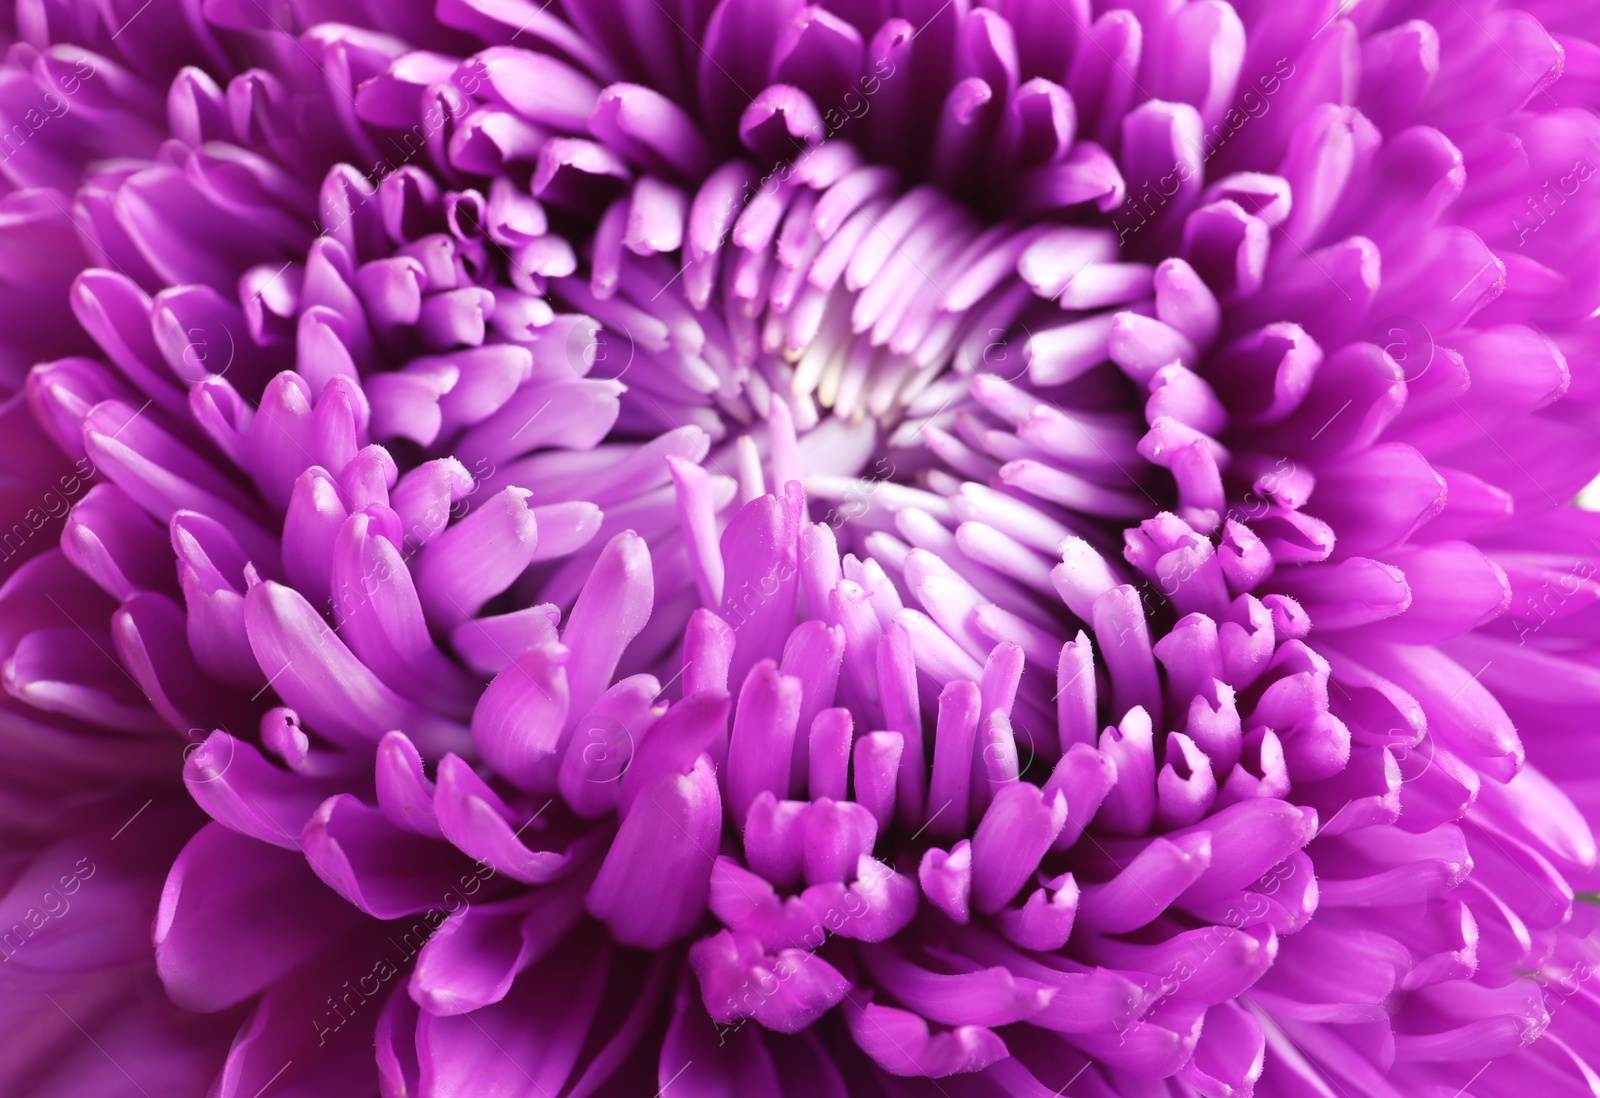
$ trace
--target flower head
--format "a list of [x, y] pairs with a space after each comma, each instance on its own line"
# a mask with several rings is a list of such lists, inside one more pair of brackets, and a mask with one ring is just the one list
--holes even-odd
[[0, 1062], [10, 1093], [591, 1094], [1495, 1094], [1600, 1088], [1584, 1058], [1595, 1014], [1597, 786], [1583, 755], [1594, 685], [1595, 521], [1569, 502], [1600, 470], [1592, 360], [1600, 129], [1586, 76], [1595, 16], [1544, 5], [1171, 3], [1101, 11], [1081, 2], [705, 3], [176, 4], [23, 5], [0, 72], [0, 252], [5, 514], [17, 516], [2, 588], [4, 825], [20, 838], [0, 924], [30, 928], [3, 979], [41, 1037]]

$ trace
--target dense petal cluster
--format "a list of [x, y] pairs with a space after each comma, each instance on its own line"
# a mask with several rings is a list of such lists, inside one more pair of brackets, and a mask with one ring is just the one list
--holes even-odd
[[1015, 0], [425, 1], [25, 0], [0, 20], [0, 681], [0, 1012], [10, 1024], [0, 1079], [6, 1095], [783, 1096], [1600, 1094], [1598, 768], [1585, 749], [1600, 702], [1600, 520], [1570, 502], [1600, 471], [1600, 82], [1600, 7], [1588, 4]]

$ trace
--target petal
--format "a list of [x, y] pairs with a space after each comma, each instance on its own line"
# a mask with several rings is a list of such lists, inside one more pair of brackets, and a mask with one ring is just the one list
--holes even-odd
[[418, 559], [417, 590], [429, 620], [450, 628], [471, 618], [483, 604], [509, 586], [533, 559], [538, 543], [538, 527], [526, 489], [506, 487], [428, 543]]
[[518, 786], [536, 792], [554, 792], [565, 741], [564, 730], [571, 707], [566, 666], [571, 656], [562, 645], [552, 642], [517, 658], [497, 675], [480, 697], [472, 718], [472, 737], [483, 758], [501, 775]]
[[413, 701], [461, 719], [468, 716], [479, 687], [442, 654], [431, 639], [417, 591], [399, 546], [386, 534], [386, 523], [369, 509], [347, 517], [333, 548], [332, 587], [333, 607], [339, 630], [359, 659], [393, 690]]
[[475, 878], [481, 881], [495, 872], [487, 866], [477, 866], [450, 846], [392, 826], [378, 809], [369, 808], [347, 793], [327, 799], [307, 823], [301, 838], [306, 859], [321, 880], [351, 904], [382, 920], [435, 909]]
[[712, 768], [704, 758], [687, 774], [662, 774], [643, 787], [633, 810], [626, 817], [585, 900], [590, 913], [605, 922], [619, 942], [640, 948], [659, 948], [694, 927], [704, 911], [722, 819], [722, 808]]
[[930, 1019], [950, 1025], [1002, 1025], [1024, 1020], [1043, 1009], [1053, 997], [1054, 989], [1038, 981], [1015, 977], [1007, 968], [997, 967], [956, 974], [940, 974], [917, 965], [888, 946], [863, 953], [863, 964], [878, 986], [918, 1013]]
[[793, 747], [802, 694], [800, 679], [780, 674], [772, 660], [765, 660], [753, 667], [745, 680], [738, 699], [728, 753], [727, 770], [728, 807], [735, 820], [742, 820], [755, 796], [766, 790], [779, 797], [788, 793]]
[[[153, 930], [157, 967], [168, 994], [184, 1008], [209, 1013], [235, 1004], [269, 987], [356, 925], [359, 915], [335, 893], [317, 883], [300, 856], [257, 843], [213, 822], [200, 829], [177, 858], [167, 879]], [[248, 926], [248, 939], [240, 941], [240, 926]]]
[[448, 754], [440, 761], [433, 808], [445, 838], [478, 862], [524, 883], [535, 884], [552, 880], [568, 867], [571, 855], [549, 850], [531, 850], [520, 839], [521, 830], [536, 821], [538, 813], [514, 832], [507, 819], [510, 810], [458, 755]]
[[654, 601], [654, 581], [649, 550], [643, 539], [629, 530], [612, 538], [600, 555], [562, 630], [562, 641], [571, 653], [567, 666], [572, 702], [571, 715], [587, 712], [607, 688], [623, 652], [648, 620]]
[[1087, 929], [1110, 933], [1124, 933], [1145, 925], [1162, 914], [1172, 902], [1202, 876], [1211, 863], [1211, 835], [1201, 830], [1174, 841], [1165, 838], [1154, 840], [1107, 883], [1084, 886], [1079, 903], [1078, 924]]
[[[529, 976], [514, 983], [507, 998], [466, 1015], [423, 1013], [418, 1023], [417, 1042], [423, 1094], [555, 1094], [562, 1090], [574, 1071], [602, 1001], [615, 956], [609, 948], [595, 945], [592, 938], [546, 956]], [[548, 995], [551, 986], [568, 989], [563, 996]]]
[[302, 828], [323, 801], [335, 791], [333, 782], [307, 780], [274, 767], [252, 744], [238, 740], [224, 731], [215, 731], [195, 750], [186, 754], [183, 779], [193, 799], [215, 820], [239, 834], [289, 850], [299, 850]]
[[883, 1069], [893, 1075], [943, 1078], [955, 1074], [978, 1071], [1009, 1055], [1004, 1043], [992, 1030], [978, 1026], [962, 1026], [946, 1032], [931, 1035], [927, 1022], [914, 1013], [869, 1002], [846, 1009], [846, 1019], [855, 1042]]
[[512, 900], [464, 904], [442, 923], [421, 950], [409, 982], [411, 997], [428, 1013], [441, 1016], [465, 1014], [505, 998], [518, 975], [557, 946], [583, 915], [582, 889], [575, 884], [534, 890]]
[[462, 743], [466, 730], [400, 699], [361, 663], [298, 592], [269, 580], [253, 585], [245, 599], [245, 620], [252, 649], [275, 691], [319, 732], [351, 747], [375, 743], [384, 733], [398, 728], [429, 749], [448, 749]]
[[426, 778], [420, 754], [403, 732], [391, 731], [385, 735], [378, 748], [375, 775], [376, 796], [380, 807], [390, 822], [396, 826], [434, 838], [443, 838], [434, 807], [434, 783]]
[[1049, 797], [1035, 785], [1012, 781], [1001, 786], [976, 830], [972, 842], [974, 906], [983, 914], [993, 914], [1009, 902], [1038, 867], [1039, 860], [1050, 848], [1067, 819], [1067, 801], [1060, 791]]

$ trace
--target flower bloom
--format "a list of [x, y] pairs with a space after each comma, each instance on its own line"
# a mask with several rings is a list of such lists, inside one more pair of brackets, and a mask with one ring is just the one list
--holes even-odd
[[9, 15], [0, 85], [1, 468], [0, 802], [8, 885], [0, 901], [1, 1091], [22, 1095], [830, 1095], [1483, 1095], [1596, 1093], [1600, 772], [1583, 749], [1598, 705], [1596, 520], [1570, 503], [1600, 469], [1595, 11], [1554, 5], [1145, 3], [1105, 11], [1079, 0], [625, 3], [34, 0]]

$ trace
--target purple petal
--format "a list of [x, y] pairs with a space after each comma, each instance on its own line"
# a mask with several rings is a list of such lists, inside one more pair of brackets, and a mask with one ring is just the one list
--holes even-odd
[[722, 819], [722, 808], [712, 769], [704, 759], [687, 774], [662, 774], [641, 788], [634, 810], [628, 814], [585, 900], [591, 914], [605, 922], [619, 942], [641, 948], [658, 948], [694, 927], [704, 911]]

